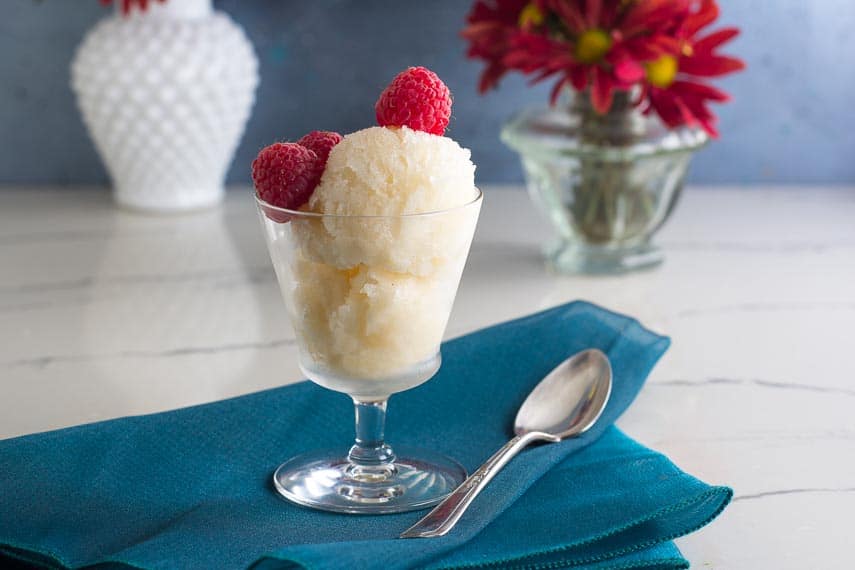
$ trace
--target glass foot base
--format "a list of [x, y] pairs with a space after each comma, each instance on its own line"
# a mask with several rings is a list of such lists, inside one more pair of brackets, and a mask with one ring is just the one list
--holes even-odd
[[625, 248], [599, 246], [561, 242], [545, 249], [547, 265], [551, 271], [560, 274], [619, 274], [657, 266], [665, 259], [661, 250], [652, 244], [647, 243]]
[[421, 509], [434, 505], [451, 493], [467, 476], [464, 468], [452, 459], [433, 452], [417, 449], [397, 448], [394, 463], [368, 467], [353, 464], [340, 452], [313, 452], [296, 457], [279, 466], [272, 477], [276, 490], [287, 500], [308, 507], [334, 512], [368, 514], [395, 513]]

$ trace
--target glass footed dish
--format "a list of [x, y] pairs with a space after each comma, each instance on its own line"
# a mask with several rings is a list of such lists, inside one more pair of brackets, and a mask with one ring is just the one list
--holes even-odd
[[350, 450], [314, 451], [287, 460], [274, 472], [274, 487], [284, 498], [301, 505], [324, 510], [349, 513], [394, 513], [424, 508], [438, 503], [464, 480], [467, 472], [456, 461], [434, 452], [418, 449], [394, 449], [385, 442], [384, 431], [387, 402], [391, 395], [417, 386], [434, 376], [441, 365], [440, 347], [473, 236], [482, 201], [482, 192], [466, 204], [441, 211], [394, 216], [337, 216], [277, 208], [256, 198], [265, 237], [298, 346], [300, 368], [310, 380], [326, 388], [350, 395], [355, 405], [356, 439]]

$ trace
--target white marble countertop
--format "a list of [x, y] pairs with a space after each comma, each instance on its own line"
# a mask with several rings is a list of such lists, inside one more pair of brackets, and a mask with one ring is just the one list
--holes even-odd
[[[542, 268], [537, 245], [548, 232], [519, 189], [488, 188], [479, 228], [448, 330], [450, 337], [580, 297], [638, 317], [647, 326], [671, 336], [674, 343], [619, 426], [640, 441], [669, 455], [680, 467], [709, 482], [733, 486], [735, 502], [710, 526], [677, 542], [686, 556], [699, 568], [744, 569], [853, 568], [855, 560], [849, 541], [855, 504], [855, 310], [855, 188], [689, 189], [659, 239], [668, 254], [665, 264], [656, 270], [622, 277], [553, 277]], [[223, 209], [185, 216], [148, 217], [115, 210], [104, 190], [0, 189], [0, 438], [126, 415], [158, 411], [229, 397], [299, 380], [292, 337], [248, 190], [231, 192]]]

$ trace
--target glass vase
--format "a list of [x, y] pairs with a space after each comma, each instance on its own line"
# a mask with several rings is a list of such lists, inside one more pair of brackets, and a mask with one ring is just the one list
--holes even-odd
[[530, 196], [557, 232], [558, 239], [544, 249], [548, 266], [557, 273], [621, 273], [655, 265], [663, 260], [662, 252], [650, 240], [676, 206], [692, 154], [708, 141], [707, 133], [697, 128], [667, 129], [656, 117], [644, 115], [632, 101], [633, 93], [617, 92], [609, 113], [599, 115], [592, 107], [587, 93], [575, 93], [553, 108], [529, 109], [512, 118], [502, 130], [502, 140], [520, 154]]

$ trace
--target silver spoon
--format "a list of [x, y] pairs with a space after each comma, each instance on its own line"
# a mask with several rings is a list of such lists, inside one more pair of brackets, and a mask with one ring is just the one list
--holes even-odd
[[596, 349], [589, 349], [578, 353], [564, 361], [549, 373], [531, 392], [520, 408], [516, 417], [514, 430], [516, 435], [429, 513], [415, 524], [401, 534], [400, 538], [442, 537], [455, 526], [474, 499], [489, 482], [516, 454], [535, 441], [558, 442], [564, 439], [580, 435], [594, 425], [605, 408], [610, 395], [612, 383], [612, 373], [609, 361], [605, 354]]

